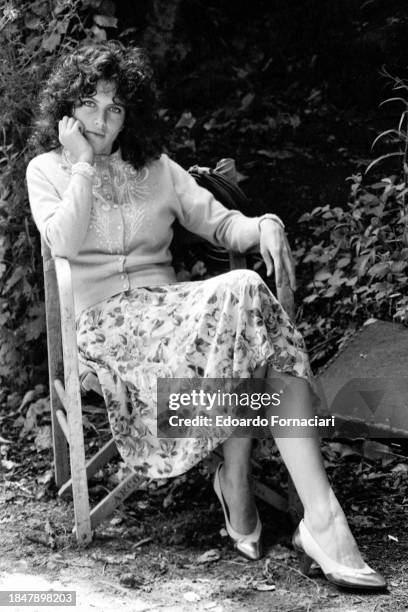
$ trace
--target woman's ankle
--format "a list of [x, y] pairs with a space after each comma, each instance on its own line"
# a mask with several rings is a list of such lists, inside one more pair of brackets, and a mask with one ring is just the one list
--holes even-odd
[[223, 465], [220, 471], [220, 478], [222, 489], [233, 495], [238, 494], [243, 490], [251, 489], [251, 477], [250, 472], [245, 470], [241, 471], [233, 470], [227, 470], [225, 465]]
[[250, 464], [246, 462], [236, 463], [232, 464], [225, 461], [221, 467], [220, 472], [220, 476], [223, 481], [227, 484], [232, 487], [241, 483], [246, 483], [251, 481], [251, 473]]
[[305, 508], [304, 515], [304, 521], [307, 527], [315, 534], [322, 533], [329, 529], [335, 524], [343, 524], [347, 525], [347, 520], [343, 511], [333, 491], [331, 489], [326, 499], [316, 502], [309, 508]]

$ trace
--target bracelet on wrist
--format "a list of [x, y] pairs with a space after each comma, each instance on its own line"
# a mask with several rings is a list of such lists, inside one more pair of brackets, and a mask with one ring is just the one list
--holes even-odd
[[274, 214], [270, 213], [266, 213], [259, 218], [258, 225], [259, 231], [261, 228], [261, 224], [264, 220], [268, 219], [272, 220], [280, 225], [283, 230], [285, 230], [285, 226], [283, 222], [280, 218], [280, 217]]
[[72, 175], [77, 174], [79, 174], [87, 178], [92, 181], [95, 173], [95, 168], [89, 163], [84, 161], [80, 161], [72, 165], [71, 172]]

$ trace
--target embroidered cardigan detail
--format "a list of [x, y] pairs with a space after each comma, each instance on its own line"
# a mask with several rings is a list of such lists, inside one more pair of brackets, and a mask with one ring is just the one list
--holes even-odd
[[165, 154], [141, 170], [136, 170], [121, 158], [120, 150], [108, 156], [96, 156], [93, 183], [93, 201], [91, 207], [84, 206], [70, 189], [71, 168], [72, 162], [65, 150], [61, 149], [36, 156], [29, 164], [27, 170], [27, 184], [31, 210], [36, 224], [54, 256], [66, 257], [71, 261], [76, 315], [86, 308], [116, 294], [137, 287], [177, 282], [171, 262], [170, 244], [173, 236], [172, 225], [176, 217], [184, 227], [215, 244], [242, 253], [259, 245], [259, 217], [250, 218], [237, 211], [229, 211], [215, 199], [210, 192], [199, 186], [187, 172]]

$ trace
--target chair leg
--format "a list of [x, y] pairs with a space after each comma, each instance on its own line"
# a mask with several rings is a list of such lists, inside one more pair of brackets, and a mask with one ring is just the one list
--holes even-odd
[[[147, 483], [146, 477], [134, 473], [126, 477], [121, 483], [93, 508], [90, 515], [91, 521], [91, 529], [94, 530], [101, 521], [112, 513], [119, 504], [132, 494], [135, 490], [142, 489], [142, 485]], [[76, 527], [73, 531], [76, 532]]]
[[[59, 308], [59, 302], [54, 263], [49, 254], [44, 259], [44, 284], [46, 307], [47, 340], [48, 352], [50, 395], [51, 414], [53, 438], [53, 445], [55, 480], [58, 488], [70, 477], [69, 463], [68, 442], [61, 428], [57, 418], [57, 411], [61, 409], [63, 405], [53, 384], [54, 380], [63, 376], [63, 361], [61, 337], [61, 324]], [[42, 248], [43, 255], [47, 249], [43, 243]]]
[[253, 478], [253, 492], [258, 498], [263, 500], [276, 509], [282, 512], [287, 512], [288, 508], [288, 503], [287, 499], [258, 480], [259, 479]]
[[56, 486], [59, 487], [70, 477], [68, 444], [66, 435], [61, 426], [58, 419], [58, 412], [62, 409], [62, 405], [53, 387], [50, 384], [50, 394], [51, 412], [53, 439], [54, 470]]
[[64, 432], [68, 434], [70, 457], [71, 477], [68, 481], [72, 488], [74, 505], [75, 523], [74, 530], [79, 544], [86, 544], [92, 540], [87, 477], [85, 465], [85, 453], [82, 418], [82, 409], [78, 378], [66, 371], [66, 389], [58, 379], [53, 382], [59, 398], [63, 405], [67, 416], [66, 422], [62, 410], [57, 412], [57, 419], [62, 430], [69, 430]]
[[91, 531], [88, 489], [87, 479], [85, 465], [85, 455], [83, 431], [82, 419], [81, 400], [79, 394], [76, 401], [70, 401], [68, 389], [67, 392], [67, 399], [69, 403], [69, 409], [67, 412], [70, 437], [70, 459], [75, 520], [76, 536], [79, 544], [85, 544], [91, 541], [92, 537]]
[[61, 409], [56, 410], [56, 414], [58, 422], [67, 441], [69, 440], [69, 435], [68, 424], [65, 411]]
[[[112, 439], [99, 450], [86, 464], [86, 474], [88, 480], [102, 467], [118, 454], [116, 444], [113, 439]], [[69, 479], [58, 491], [58, 496], [64, 497], [72, 493], [72, 479]]]

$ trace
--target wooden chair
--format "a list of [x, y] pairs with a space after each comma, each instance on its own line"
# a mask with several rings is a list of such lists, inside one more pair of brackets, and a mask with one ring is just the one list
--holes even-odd
[[[88, 492], [88, 479], [119, 453], [113, 439], [104, 445], [96, 454], [87, 461], [85, 454], [81, 399], [81, 381], [83, 389], [99, 391], [100, 387], [95, 373], [87, 372], [80, 376], [77, 345], [71, 273], [71, 268], [68, 260], [60, 257], [53, 258], [46, 243], [42, 240], [42, 248], [44, 275], [49, 373], [55, 478], [59, 496], [73, 494], [75, 525], [74, 530], [78, 543], [85, 544], [92, 540], [92, 532], [96, 526], [133, 492], [146, 482], [135, 473], [126, 477], [91, 510]], [[254, 491], [256, 495], [281, 511], [287, 511], [287, 500], [258, 481], [254, 482]], [[230, 253], [230, 269], [246, 268], [245, 256]]]

